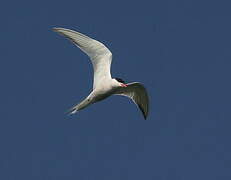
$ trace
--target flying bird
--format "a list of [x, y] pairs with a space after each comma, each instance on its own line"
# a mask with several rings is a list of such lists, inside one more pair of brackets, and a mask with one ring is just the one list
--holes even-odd
[[62, 35], [71, 41], [79, 48], [88, 55], [93, 65], [94, 73], [93, 91], [81, 102], [72, 108], [70, 110], [70, 114], [73, 114], [82, 109], [83, 109], [92, 104], [102, 100], [112, 95], [120, 95], [125, 96], [133, 100], [134, 103], [138, 106], [142, 113], [145, 119], [147, 118], [149, 109], [149, 100], [147, 92], [145, 88], [142, 84], [138, 82], [126, 83], [120, 78], [112, 78], [111, 75], [110, 70], [112, 59], [112, 54], [108, 48], [105, 45], [98, 41], [78, 32], [69, 29], [61, 28], [53, 28], [54, 31]]

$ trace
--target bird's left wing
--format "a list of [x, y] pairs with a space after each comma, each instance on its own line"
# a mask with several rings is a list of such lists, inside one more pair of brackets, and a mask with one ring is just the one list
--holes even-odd
[[54, 31], [64, 36], [70, 40], [78, 47], [89, 56], [93, 65], [94, 71], [94, 83], [93, 87], [98, 86], [96, 85], [104, 79], [106, 79], [111, 78], [110, 69], [112, 58], [112, 54], [108, 48], [103, 44], [102, 43], [87, 36], [83, 34], [69, 29], [61, 28], [53, 28]]
[[144, 86], [141, 83], [135, 82], [126, 84], [127, 86], [128, 87], [123, 87], [118, 90], [115, 94], [125, 96], [131, 98], [133, 101], [139, 108], [142, 112], [145, 119], [147, 118], [149, 110], [149, 99], [147, 91]]

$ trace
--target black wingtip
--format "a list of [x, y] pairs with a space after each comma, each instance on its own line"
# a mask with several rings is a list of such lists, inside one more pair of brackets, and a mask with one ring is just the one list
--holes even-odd
[[138, 105], [140, 110], [141, 110], [142, 114], [143, 114], [144, 120], [147, 120], [147, 115], [141, 105]]
[[147, 116], [146, 115], [142, 115], [144, 116], [144, 120], [147, 120]]

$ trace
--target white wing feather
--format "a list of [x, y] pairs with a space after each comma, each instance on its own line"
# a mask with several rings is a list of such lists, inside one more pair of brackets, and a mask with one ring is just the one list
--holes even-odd
[[149, 99], [148, 94], [145, 88], [142, 84], [137, 82], [132, 82], [134, 83], [128, 83], [126, 88], [121, 88], [114, 94], [119, 95], [120, 95], [128, 97], [132, 99], [133, 101], [139, 108], [141, 110], [144, 117], [146, 119], [148, 115], [149, 109]]
[[94, 81], [93, 88], [95, 88], [98, 84], [106, 79], [111, 79], [111, 76], [110, 69], [112, 58], [112, 54], [108, 48], [100, 42], [93, 39], [87, 36], [75, 31], [63, 28], [53, 28], [54, 31], [59, 33], [66, 37], [70, 40], [78, 47], [89, 56], [93, 65], [94, 73]]

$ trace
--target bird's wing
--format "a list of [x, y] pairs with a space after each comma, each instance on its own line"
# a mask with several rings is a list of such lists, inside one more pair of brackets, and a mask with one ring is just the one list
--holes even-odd
[[126, 87], [119, 88], [119, 90], [114, 94], [119, 95], [120, 95], [128, 97], [132, 99], [133, 101], [139, 108], [142, 112], [145, 119], [147, 118], [149, 110], [149, 99], [147, 91], [144, 86], [141, 83], [136, 82], [125, 84], [128, 86]]
[[93, 88], [95, 88], [99, 82], [103, 81], [105, 79], [109, 79], [111, 78], [110, 69], [112, 58], [112, 54], [108, 48], [100, 42], [93, 39], [87, 36], [75, 31], [63, 28], [53, 28], [54, 31], [64, 36], [70, 40], [78, 47], [89, 56], [93, 65], [94, 71], [94, 83]]

